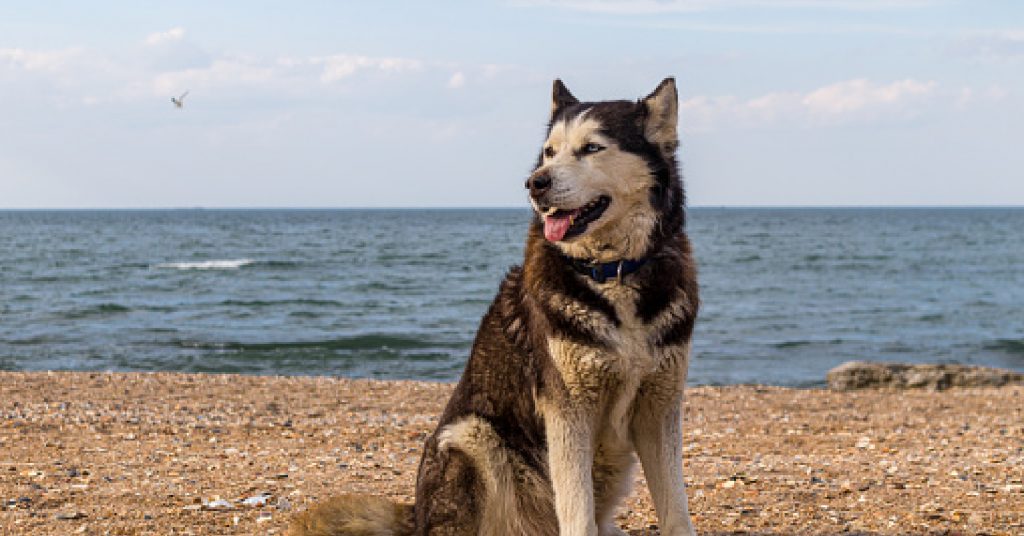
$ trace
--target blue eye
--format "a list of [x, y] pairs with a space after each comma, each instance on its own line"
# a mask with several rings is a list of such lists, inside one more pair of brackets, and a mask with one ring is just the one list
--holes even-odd
[[595, 143], [588, 143], [582, 147], [582, 154], [593, 154], [605, 149], [605, 147]]

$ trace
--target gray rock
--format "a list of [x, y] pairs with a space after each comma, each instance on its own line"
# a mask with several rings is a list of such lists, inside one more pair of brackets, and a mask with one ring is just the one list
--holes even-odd
[[241, 505], [252, 507], [258, 507], [265, 506], [268, 502], [272, 495], [268, 493], [262, 493], [255, 496], [248, 497], [240, 501]]
[[853, 361], [842, 364], [827, 373], [828, 388], [841, 391], [872, 388], [904, 389], [913, 388], [924, 388], [936, 390], [942, 390], [954, 387], [998, 387], [1008, 385], [1024, 385], [1024, 374], [1004, 369], [961, 365], [939, 364], [910, 364]]

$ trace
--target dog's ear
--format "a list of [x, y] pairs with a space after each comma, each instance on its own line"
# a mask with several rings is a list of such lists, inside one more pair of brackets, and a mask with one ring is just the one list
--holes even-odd
[[678, 145], [677, 125], [678, 119], [678, 97], [674, 78], [670, 77], [663, 80], [653, 92], [641, 101], [644, 110], [643, 119], [643, 132], [647, 140], [659, 147], [667, 155], [671, 155], [676, 149]]
[[551, 120], [555, 117], [559, 111], [565, 108], [579, 103], [578, 99], [575, 98], [562, 82], [560, 79], [555, 79], [553, 85], [551, 111]]

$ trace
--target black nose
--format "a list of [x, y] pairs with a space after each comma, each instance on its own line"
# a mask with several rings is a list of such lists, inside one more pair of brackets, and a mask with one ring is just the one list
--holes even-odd
[[539, 195], [547, 191], [551, 184], [551, 178], [546, 174], [540, 174], [542, 175], [532, 176], [526, 181], [525, 187], [530, 190], [531, 195]]

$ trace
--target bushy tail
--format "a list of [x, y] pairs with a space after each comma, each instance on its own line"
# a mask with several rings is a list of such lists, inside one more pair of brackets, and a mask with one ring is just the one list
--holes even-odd
[[411, 505], [400, 505], [380, 497], [353, 495], [342, 495], [327, 500], [296, 516], [292, 521], [287, 532], [287, 536], [411, 536], [413, 532], [413, 514]]

